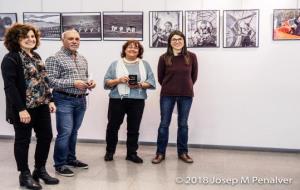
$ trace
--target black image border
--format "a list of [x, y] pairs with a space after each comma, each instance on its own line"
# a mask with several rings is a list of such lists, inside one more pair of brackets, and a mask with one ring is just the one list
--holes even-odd
[[[258, 9], [234, 9], [232, 10], [223, 10], [223, 48], [244, 48], [246, 49], [251, 48], [249, 49], [254, 48], [259, 48], [259, 32], [260, 16], [260, 10]], [[226, 25], [225, 18], [225, 13], [228, 11], [257, 11], [257, 32], [256, 30], [257, 34], [257, 46], [251, 47], [225, 47], [226, 41], [225, 43], [226, 37], [224, 37], [224, 36], [226, 32], [225, 27], [226, 29], [225, 23]]]
[[187, 24], [187, 14], [188, 12], [203, 11], [216, 11], [218, 14], [218, 35], [217, 33], [218, 37], [217, 35], [218, 39], [218, 45], [215, 47], [189, 47], [187, 43], [187, 46], [189, 48], [220, 48], [221, 40], [220, 36], [221, 30], [221, 21], [220, 23], [221, 18], [220, 14], [220, 10], [186, 10], [185, 13], [185, 20], [184, 18], [185, 22], [184, 24], [185, 28], [185, 32], [186, 42], [187, 42], [187, 30], [186, 26]]
[[[12, 25], [18, 22], [18, 20], [17, 13], [2, 13], [1, 11], [0, 16], [3, 15], [14, 15], [15, 17], [15, 21], [16, 22], [12, 23]], [[4, 40], [4, 36], [2, 37], [0, 37], [0, 41], [3, 41]]]
[[176, 12], [181, 14], [181, 29], [180, 31], [184, 33], [183, 28], [184, 28], [183, 25], [184, 27], [183, 19], [184, 21], [183, 16], [183, 10], [169, 10], [167, 11], [149, 11], [149, 48], [167, 48], [165, 47], [152, 47], [151, 42], [151, 37], [152, 39], [151, 33], [152, 35], [151, 30], [152, 30], [151, 25], [152, 25], [151, 20], [152, 13], [157, 12]]
[[[42, 40], [49, 41], [59, 41], [61, 40], [62, 28], [62, 23], [61, 12], [23, 12], [23, 23], [25, 23], [24, 18], [25, 20], [25, 14], [30, 13], [46, 14], [58, 14], [59, 16], [59, 23], [60, 21], [59, 26], [60, 24], [59, 28], [60, 32], [59, 31], [60, 37], [58, 38], [41, 38], [43, 37], [39, 38]], [[31, 24], [33, 23], [28, 23]], [[39, 27], [38, 29], [40, 30]]]
[[102, 41], [103, 37], [102, 19], [102, 15], [101, 12], [61, 12], [61, 35], [64, 32], [63, 27], [63, 15], [66, 14], [64, 15], [71, 14], [88, 14], [93, 13], [97, 14], [96, 13], [100, 15], [100, 21], [99, 19], [101, 30], [101, 34], [100, 39], [93, 39], [85, 38], [81, 36], [80, 37], [80, 41]]
[[[102, 18], [102, 40], [105, 41], [123, 41], [132, 40], [143, 41], [144, 39], [144, 12], [142, 11], [103, 11]], [[142, 35], [141, 39], [139, 38], [126, 38], [122, 39], [122, 38], [109, 39], [105, 39], [104, 36], [104, 26], [105, 14], [107, 14], [108, 13], [114, 13], [112, 14], [120, 13], [120, 15], [124, 14], [125, 15], [129, 15], [131, 13], [135, 14], [140, 13], [138, 14], [142, 16]]]

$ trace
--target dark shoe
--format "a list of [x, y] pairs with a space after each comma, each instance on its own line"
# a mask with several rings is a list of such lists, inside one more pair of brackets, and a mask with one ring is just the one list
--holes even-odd
[[20, 186], [24, 186], [25, 187], [28, 189], [38, 190], [42, 189], [42, 186], [37, 182], [33, 179], [31, 174], [30, 171], [24, 171], [22, 172], [21, 172], [19, 176], [19, 180]]
[[127, 155], [126, 158], [126, 160], [133, 161], [131, 162], [138, 163], [143, 163], [143, 161], [140, 157], [135, 154], [130, 154], [132, 155]]
[[78, 160], [73, 160], [71, 161], [70, 161], [66, 164], [69, 166], [71, 166], [75, 168], [79, 168], [88, 169], [88, 164], [86, 164]]
[[113, 153], [106, 152], [105, 157], [104, 155], [104, 160], [107, 161], [112, 161], [113, 159]]
[[62, 167], [57, 167], [56, 170], [56, 172], [60, 175], [67, 177], [71, 177], [74, 176], [74, 172], [67, 167], [65, 166], [60, 166]]
[[152, 163], [154, 164], [158, 164], [162, 162], [164, 159], [165, 161], [165, 156], [161, 154], [156, 154], [155, 158], [152, 159]]
[[180, 155], [179, 154], [178, 158], [186, 163], [193, 163], [193, 161], [191, 157], [186, 153], [184, 153]]
[[39, 179], [42, 179], [46, 185], [47, 184], [52, 185], [60, 183], [58, 182], [60, 181], [56, 178], [51, 177], [47, 172], [45, 168], [46, 167], [42, 167], [38, 169], [36, 167], [32, 174], [33, 179], [38, 182], [39, 182]]

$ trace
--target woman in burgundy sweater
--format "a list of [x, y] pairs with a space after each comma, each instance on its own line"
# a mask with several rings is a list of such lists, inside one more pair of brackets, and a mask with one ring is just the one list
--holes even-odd
[[165, 159], [166, 148], [168, 143], [169, 129], [173, 110], [176, 102], [178, 113], [178, 121], [177, 144], [177, 151], [179, 159], [187, 163], [193, 163], [192, 159], [188, 154], [188, 149], [187, 145], [188, 137], [188, 118], [194, 94], [193, 90], [193, 86], [197, 79], [198, 69], [197, 57], [194, 53], [187, 51], [185, 36], [181, 31], [174, 31], [169, 35], [168, 42], [167, 52], [160, 56], [158, 66], [158, 80], [161, 86], [160, 108], [161, 114], [161, 118], [160, 125], [158, 129], [157, 149], [155, 158], [151, 162], [157, 164]]

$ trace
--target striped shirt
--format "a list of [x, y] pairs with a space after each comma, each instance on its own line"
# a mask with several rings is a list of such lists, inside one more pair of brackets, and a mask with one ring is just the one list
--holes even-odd
[[84, 94], [87, 90], [80, 90], [74, 87], [74, 81], [79, 80], [88, 81], [88, 64], [86, 59], [81, 55], [77, 53], [74, 54], [69, 50], [63, 47], [53, 56], [48, 57], [45, 62], [46, 64], [46, 69], [48, 74], [49, 82], [50, 87], [55, 90], [73, 94]]

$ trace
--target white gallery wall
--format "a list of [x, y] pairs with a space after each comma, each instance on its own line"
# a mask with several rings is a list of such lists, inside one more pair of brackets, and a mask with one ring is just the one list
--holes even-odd
[[[300, 61], [299, 57], [300, 41], [272, 41], [272, 29], [273, 9], [290, 8], [297, 8], [298, 4], [297, 0], [165, 0], [113, 0], [109, 1], [99, 0], [43, 0], [0, 0], [0, 13], [17, 12], [19, 21], [23, 20], [22, 12], [81, 12], [114, 11], [144, 11], [144, 38], [142, 42], [145, 48], [144, 59], [150, 63], [155, 74], [156, 74], [158, 58], [167, 49], [163, 48], [149, 48], [149, 11], [170, 10], [195, 10], [208, 9], [221, 10], [221, 48], [195, 48], [189, 49], [198, 55], [199, 68], [198, 80], [195, 86], [195, 95], [189, 121], [189, 143], [203, 145], [215, 145], [293, 149], [300, 149]], [[108, 105], [108, 91], [103, 90], [103, 78], [106, 71], [111, 62], [119, 58], [121, 47], [124, 42], [116, 41], [82, 41], [79, 51], [89, 60], [89, 69], [98, 84], [97, 88], [92, 91], [88, 97], [88, 107], [82, 127], [79, 132], [79, 138], [83, 139], [104, 140], [107, 121], [106, 117]], [[259, 30], [259, 48], [241, 48], [222, 48], [222, 36], [223, 12], [227, 9], [260, 9]], [[147, 100], [140, 131], [140, 141], [149, 142], [155, 142], [157, 137], [157, 130], [160, 118], [159, 105], [159, 99], [160, 85], [155, 91], [149, 91], [149, 96]], [[5, 100], [3, 90], [0, 90], [0, 135], [13, 135], [13, 128], [5, 122]], [[54, 54], [61, 47], [61, 41], [42, 41], [38, 51], [44, 60], [50, 55]], [[176, 113], [174, 113], [170, 130], [170, 142], [176, 142], [177, 124]], [[126, 121], [119, 133], [119, 140], [126, 140]], [[0, 61], [7, 52], [1, 41], [0, 48]], [[55, 135], [55, 115], [53, 115], [53, 130]], [[3, 89], [3, 81], [0, 79], [0, 89]]]

